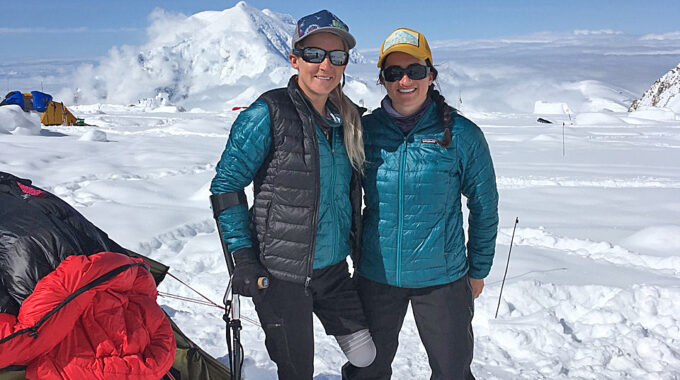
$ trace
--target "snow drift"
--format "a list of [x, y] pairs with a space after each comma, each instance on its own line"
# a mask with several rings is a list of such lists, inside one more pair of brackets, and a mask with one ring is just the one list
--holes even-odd
[[0, 107], [0, 134], [5, 134], [34, 135], [40, 134], [41, 126], [39, 114], [31, 112], [24, 112], [20, 106], [16, 105], [7, 105]]

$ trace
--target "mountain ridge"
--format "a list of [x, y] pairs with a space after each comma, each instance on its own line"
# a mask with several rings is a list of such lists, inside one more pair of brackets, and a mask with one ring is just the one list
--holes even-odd
[[668, 108], [677, 113], [680, 113], [680, 63], [677, 66], [666, 73], [660, 79], [656, 80], [648, 90], [643, 93], [642, 97], [633, 101], [628, 111], [638, 110], [644, 107], [653, 107]]

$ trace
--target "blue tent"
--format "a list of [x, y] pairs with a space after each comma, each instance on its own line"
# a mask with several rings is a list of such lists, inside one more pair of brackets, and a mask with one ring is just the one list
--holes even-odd
[[13, 91], [9, 93], [8, 93], [2, 103], [5, 104], [14, 104], [19, 105], [23, 110], [25, 106], [25, 105], [23, 96], [21, 92], [17, 91]]
[[33, 102], [33, 107], [36, 111], [40, 112], [44, 112], [47, 108], [48, 104], [52, 101], [53, 97], [50, 95], [42, 92], [36, 91], [31, 91]]

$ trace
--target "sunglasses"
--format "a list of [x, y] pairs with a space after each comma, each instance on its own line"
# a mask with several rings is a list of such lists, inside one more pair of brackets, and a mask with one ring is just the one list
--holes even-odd
[[300, 57], [305, 61], [311, 63], [321, 63], [328, 56], [331, 64], [337, 66], [342, 66], [347, 65], [349, 58], [349, 53], [343, 50], [339, 50], [327, 51], [323, 49], [315, 47], [306, 47], [301, 49], [295, 48], [292, 51], [293, 54]]
[[382, 77], [385, 81], [390, 82], [400, 81], [405, 73], [411, 80], [421, 80], [427, 77], [430, 71], [430, 67], [420, 64], [414, 63], [405, 68], [400, 67], [395, 65], [384, 68], [381, 72]]

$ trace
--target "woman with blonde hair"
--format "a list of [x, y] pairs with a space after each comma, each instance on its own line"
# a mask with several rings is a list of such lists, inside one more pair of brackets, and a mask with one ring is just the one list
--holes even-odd
[[[341, 83], [355, 41], [346, 24], [330, 12], [324, 10], [299, 19], [293, 35], [289, 62], [298, 75], [292, 76], [287, 87], [266, 92], [246, 110], [242, 112], [234, 123], [211, 186], [214, 197], [221, 199], [217, 213], [224, 240], [235, 261], [232, 283], [233, 292], [252, 298], [266, 337], [265, 343], [271, 359], [277, 364], [279, 379], [312, 379], [314, 356], [313, 314], [317, 315], [328, 335], [334, 335], [351, 363], [359, 367], [369, 365], [375, 356], [375, 350], [355, 286], [349, 275], [346, 257], [350, 254], [357, 259], [360, 240], [361, 176], [364, 160], [361, 126], [357, 108], [343, 93]], [[243, 190], [250, 182], [254, 182], [254, 203], [249, 212]], [[261, 276], [270, 279], [267, 289], [258, 288], [258, 280]]]

